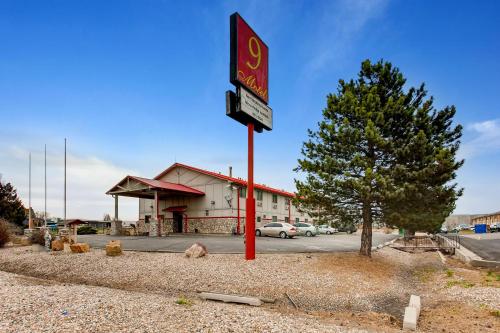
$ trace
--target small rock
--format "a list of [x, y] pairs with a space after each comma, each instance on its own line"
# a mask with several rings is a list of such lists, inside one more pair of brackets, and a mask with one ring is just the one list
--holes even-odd
[[186, 257], [190, 257], [197, 258], [202, 257], [208, 254], [208, 252], [205, 246], [202, 244], [198, 242], [196, 242], [196, 243], [186, 250], [185, 253]]
[[51, 244], [51, 249], [54, 251], [63, 251], [64, 249], [64, 244], [62, 240], [53, 240]]
[[90, 248], [88, 244], [86, 243], [76, 243], [70, 245], [70, 248], [73, 253], [85, 253], [90, 251]]

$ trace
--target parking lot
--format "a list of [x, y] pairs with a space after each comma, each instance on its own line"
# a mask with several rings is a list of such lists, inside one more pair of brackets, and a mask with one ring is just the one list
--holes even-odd
[[[184, 235], [179, 234], [166, 237], [128, 236], [86, 235], [79, 235], [78, 240], [82, 242], [87, 242], [91, 247], [98, 248], [104, 248], [107, 243], [111, 240], [121, 240], [123, 249], [137, 251], [179, 252], [183, 252], [195, 242], [200, 242], [204, 244], [210, 253], [244, 253], [244, 238], [240, 236]], [[256, 237], [256, 251], [259, 253], [292, 253], [337, 252], [358, 251], [360, 246], [360, 232], [353, 234], [340, 233], [332, 235], [321, 235], [314, 237], [296, 237], [292, 239], [285, 239], [266, 237]], [[378, 233], [373, 233], [373, 247], [398, 237], [398, 235]]]
[[462, 245], [476, 254], [486, 260], [500, 261], [500, 233], [487, 233], [483, 234], [461, 235], [460, 237], [460, 241]]

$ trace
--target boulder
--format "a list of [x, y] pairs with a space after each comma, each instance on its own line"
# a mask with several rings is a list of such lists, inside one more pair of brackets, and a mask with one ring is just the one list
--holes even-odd
[[185, 255], [189, 258], [191, 257], [193, 258], [197, 258], [202, 257], [208, 254], [208, 252], [206, 248], [203, 244], [197, 242], [197, 243], [194, 244], [189, 248], [185, 251]]
[[90, 251], [90, 248], [88, 244], [86, 243], [75, 243], [70, 245], [70, 248], [73, 253], [85, 253]]
[[121, 242], [118, 240], [113, 240], [115, 241], [110, 241], [106, 246], [106, 255], [109, 256], [117, 256], [122, 254]]
[[51, 244], [51, 249], [54, 251], [63, 251], [64, 249], [64, 242], [61, 240], [53, 240]]

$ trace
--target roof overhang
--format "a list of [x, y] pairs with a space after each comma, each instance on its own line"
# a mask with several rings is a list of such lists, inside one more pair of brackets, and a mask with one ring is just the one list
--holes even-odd
[[202, 196], [206, 194], [199, 190], [181, 184], [177, 184], [158, 180], [132, 176], [127, 176], [105, 193], [111, 195], [112, 195], [151, 199], [155, 197], [156, 192], [161, 199], [176, 196]]

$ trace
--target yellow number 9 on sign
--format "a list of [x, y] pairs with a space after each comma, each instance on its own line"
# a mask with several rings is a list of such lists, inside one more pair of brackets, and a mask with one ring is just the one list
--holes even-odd
[[255, 64], [251, 64], [249, 60], [246, 63], [248, 67], [254, 70], [258, 68], [260, 66], [261, 60], [261, 49], [260, 45], [258, 41], [255, 37], [251, 37], [248, 42], [248, 46], [250, 54], [254, 59], [255, 57]]

